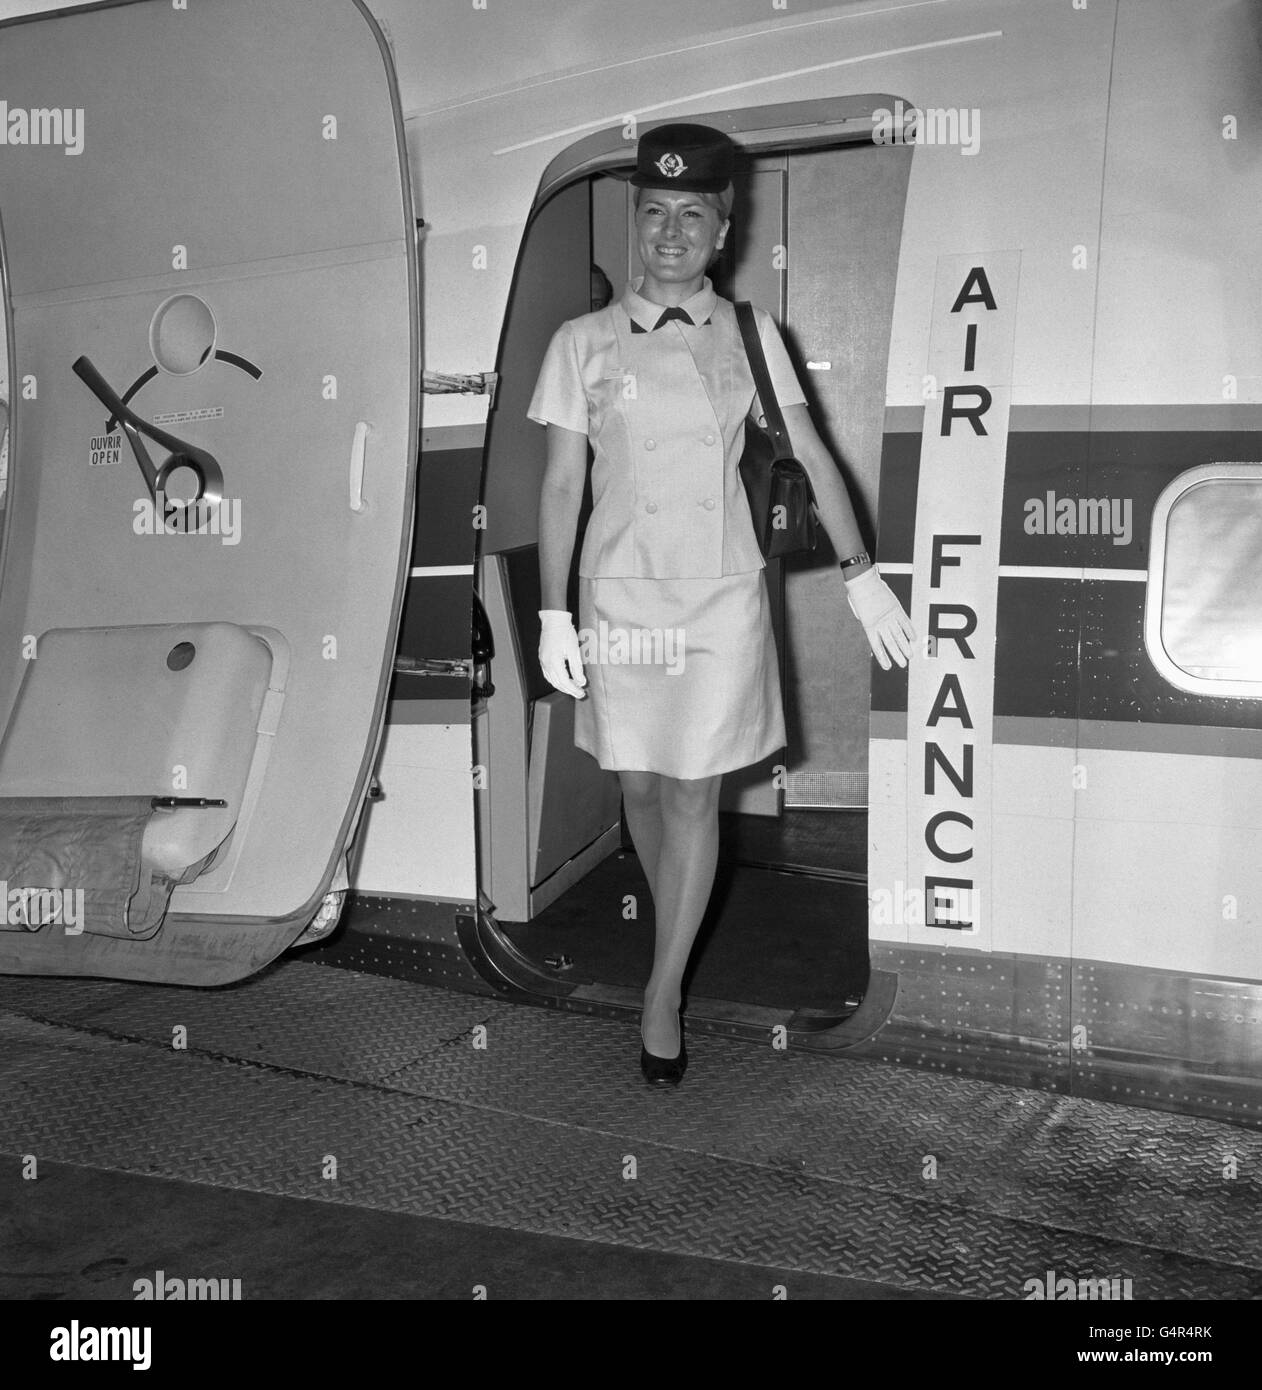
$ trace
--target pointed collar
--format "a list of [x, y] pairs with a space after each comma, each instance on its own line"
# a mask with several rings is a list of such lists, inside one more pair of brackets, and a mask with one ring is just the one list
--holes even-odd
[[[634, 325], [641, 331], [653, 331], [664, 309], [662, 305], [656, 304], [646, 299], [638, 292], [643, 282], [643, 275], [627, 283], [621, 301], [622, 306]], [[710, 318], [714, 310], [717, 299], [711, 280], [706, 277], [700, 290], [684, 302], [679, 307], [687, 312], [695, 325], [705, 324]]]

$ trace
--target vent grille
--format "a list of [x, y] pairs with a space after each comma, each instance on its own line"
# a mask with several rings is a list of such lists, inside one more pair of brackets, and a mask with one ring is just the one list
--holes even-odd
[[800, 771], [788, 773], [785, 790], [785, 805], [792, 807], [835, 808], [866, 808], [868, 804], [868, 773], [844, 771]]

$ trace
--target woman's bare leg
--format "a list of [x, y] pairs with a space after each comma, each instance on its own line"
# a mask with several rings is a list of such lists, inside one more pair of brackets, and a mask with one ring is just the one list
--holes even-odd
[[661, 833], [653, 882], [656, 917], [654, 966], [646, 989], [642, 1028], [643, 1043], [654, 1056], [673, 1057], [679, 1052], [678, 1012], [683, 974], [711, 894], [718, 856], [718, 805], [721, 777], [678, 779], [661, 776], [658, 787]]
[[656, 876], [662, 838], [662, 822], [659, 789], [662, 779], [658, 774], [641, 771], [620, 771], [618, 775], [622, 789], [624, 813], [640, 864], [647, 878], [651, 895], [656, 901]]

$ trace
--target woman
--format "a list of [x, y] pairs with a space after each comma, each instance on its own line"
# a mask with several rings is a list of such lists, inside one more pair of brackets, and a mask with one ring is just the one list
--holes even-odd
[[[637, 147], [635, 228], [644, 273], [615, 304], [562, 325], [551, 341], [528, 414], [547, 427], [547, 458], [538, 517], [542, 599], [539, 659], [550, 684], [578, 700], [575, 741], [620, 777], [627, 822], [655, 904], [655, 959], [643, 1000], [641, 1068], [650, 1084], [677, 1084], [687, 1064], [679, 1013], [682, 977], [711, 892], [718, 850], [718, 800], [722, 774], [761, 759], [785, 743], [776, 653], [760, 553], [738, 471], [745, 420], [756, 394], [731, 303], [717, 297], [705, 272], [728, 234], [734, 145], [721, 131], [678, 123], [647, 132]], [[760, 340], [796, 456], [810, 476], [823, 526], [840, 557], [850, 603], [883, 667], [906, 664], [914, 637], [905, 612], [868, 560], [841, 476], [810, 422], [802, 391], [770, 315], [757, 310]], [[594, 450], [592, 511], [580, 559], [580, 619], [592, 680], [584, 673], [584, 652], [565, 602], [590, 440]]]

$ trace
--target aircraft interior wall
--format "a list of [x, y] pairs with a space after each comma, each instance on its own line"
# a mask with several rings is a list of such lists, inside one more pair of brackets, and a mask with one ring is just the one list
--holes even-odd
[[[876, 518], [890, 334], [910, 152], [862, 146], [790, 154], [787, 175], [788, 256], [787, 335], [818, 428], [840, 464], [866, 540], [876, 543]], [[868, 717], [872, 663], [866, 637], [850, 617], [836, 557], [825, 536], [815, 557], [796, 557], [786, 565], [787, 682], [790, 695], [788, 804], [868, 805]]]

